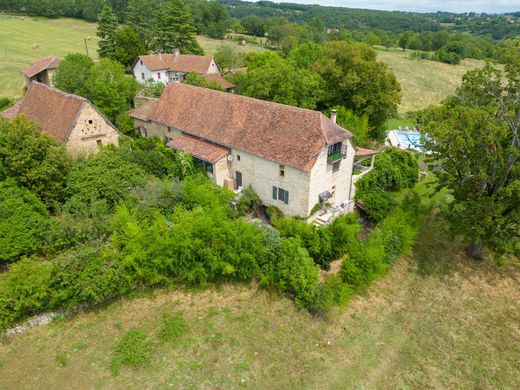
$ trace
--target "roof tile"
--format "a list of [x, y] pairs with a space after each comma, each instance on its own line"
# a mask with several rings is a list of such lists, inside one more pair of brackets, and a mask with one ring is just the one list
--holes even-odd
[[32, 63], [27, 67], [21, 70], [24, 75], [30, 78], [48, 69], [53, 69], [57, 68], [60, 62], [59, 58], [55, 57], [56, 56], [51, 56], [37, 60]]

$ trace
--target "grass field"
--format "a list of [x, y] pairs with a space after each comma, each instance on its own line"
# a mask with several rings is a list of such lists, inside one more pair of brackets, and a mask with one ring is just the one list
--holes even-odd
[[266, 51], [267, 49], [261, 46], [253, 44], [239, 45], [238, 42], [230, 40], [222, 40], [214, 39], [204, 36], [199, 35], [197, 38], [200, 45], [207, 55], [213, 55], [219, 46], [226, 45], [230, 46], [234, 48], [239, 52], [245, 53], [252, 52], [256, 52], [258, 53]]
[[[73, 52], [85, 53], [85, 44], [84, 39], [90, 37], [87, 41], [90, 56], [97, 58], [97, 47], [96, 24], [74, 19], [49, 19], [25, 17], [11, 16], [0, 14], [0, 96], [20, 97], [23, 93], [24, 82], [20, 70], [36, 59], [52, 55], [63, 57], [67, 54]], [[33, 49], [33, 45], [38, 45], [39, 49]]]
[[[105, 308], [81, 314], [69, 320], [62, 320], [45, 327], [35, 328], [0, 344], [0, 389], [130, 389], [233, 389], [237, 388], [266, 389], [520, 389], [518, 365], [520, 358], [520, 309], [520, 270], [507, 265], [500, 268], [488, 262], [476, 263], [465, 258], [461, 242], [448, 242], [439, 221], [432, 217], [423, 226], [420, 240], [411, 257], [400, 260], [384, 278], [371, 286], [363, 295], [354, 299], [346, 311], [327, 321], [317, 320], [305, 312], [296, 310], [292, 302], [251, 286], [229, 286], [197, 292], [165, 291], [116, 302]], [[136, 327], [142, 328], [152, 342], [150, 362], [141, 368], [123, 368], [116, 377], [110, 370], [114, 346], [127, 331]], [[187, 324], [188, 332], [175, 343], [161, 344], [158, 338], [165, 313], [181, 313]]]
[[388, 64], [391, 70], [396, 74], [397, 78], [401, 85], [402, 93], [402, 102], [398, 109], [399, 113], [403, 114], [424, 108], [431, 104], [438, 103], [447, 96], [453, 93], [460, 84], [463, 76], [467, 71], [483, 65], [483, 61], [468, 59], [463, 60], [459, 65], [451, 65], [433, 61], [411, 59], [409, 51], [404, 52], [398, 49], [392, 50], [377, 49], [378, 59]]

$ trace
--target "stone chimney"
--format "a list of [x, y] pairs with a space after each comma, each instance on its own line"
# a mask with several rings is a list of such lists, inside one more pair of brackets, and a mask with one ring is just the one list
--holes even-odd
[[336, 123], [337, 117], [337, 110], [332, 108], [331, 113], [330, 119], [335, 123]]
[[180, 51], [177, 47], [176, 49], [174, 49], [173, 53], [173, 57], [175, 58], [180, 55]]

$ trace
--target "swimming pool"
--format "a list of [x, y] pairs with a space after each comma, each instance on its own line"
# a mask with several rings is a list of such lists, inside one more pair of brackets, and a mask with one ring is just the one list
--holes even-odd
[[415, 130], [392, 130], [388, 132], [387, 139], [387, 143], [395, 147], [402, 149], [409, 149], [422, 150], [421, 137], [420, 133]]

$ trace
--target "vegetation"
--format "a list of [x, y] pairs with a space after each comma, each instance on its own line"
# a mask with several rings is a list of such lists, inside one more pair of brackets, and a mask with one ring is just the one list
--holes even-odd
[[509, 44], [503, 53], [505, 65], [504, 72], [489, 65], [466, 74], [455, 96], [448, 99], [440, 106], [429, 109], [422, 116], [422, 131], [429, 135], [424, 144], [432, 152], [430, 161], [435, 165], [439, 164], [439, 184], [450, 189], [454, 198], [447, 214], [453, 232], [463, 234], [469, 241], [468, 253], [474, 258], [483, 258], [483, 247], [489, 247], [501, 254], [508, 253], [520, 254], [520, 142], [519, 138], [520, 114], [518, 104], [520, 85], [518, 78], [520, 71], [520, 43], [516, 41]]

